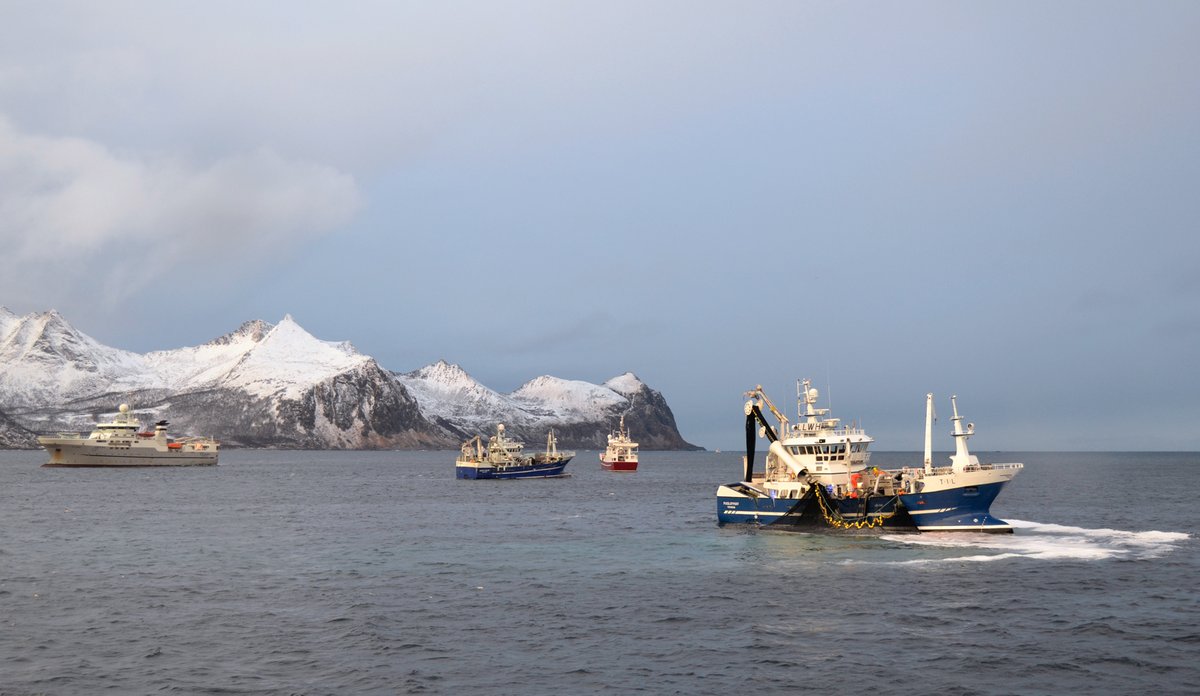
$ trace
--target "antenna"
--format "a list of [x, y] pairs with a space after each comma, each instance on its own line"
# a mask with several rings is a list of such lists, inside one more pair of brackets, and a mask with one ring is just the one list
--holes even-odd
[[826, 382], [827, 380], [826, 395], [827, 403], [830, 413], [833, 413], [831, 394], [831, 382], [829, 362], [827, 357], [826, 364]]
[[804, 411], [802, 407], [802, 396], [804, 395], [804, 391], [801, 379], [797, 378], [796, 381], [796, 397], [797, 419], [797, 426], [804, 418]]

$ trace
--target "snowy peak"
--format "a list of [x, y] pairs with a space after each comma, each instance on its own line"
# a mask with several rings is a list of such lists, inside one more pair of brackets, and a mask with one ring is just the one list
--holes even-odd
[[259, 343], [264, 337], [275, 326], [260, 319], [245, 322], [235, 331], [217, 338], [204, 345], [214, 346], [247, 343]]
[[71, 353], [70, 347], [76, 344], [85, 343], [87, 337], [76, 330], [54, 309], [47, 312], [30, 314], [20, 318], [14, 317], [11, 334], [7, 336], [6, 346], [18, 352], [23, 357], [32, 352], [53, 355], [62, 352]]
[[604, 383], [604, 386], [616, 392], [627, 396], [638, 393], [648, 388], [633, 372], [626, 372], [616, 377], [610, 379]]
[[446, 391], [461, 391], [474, 389], [483, 386], [457, 364], [447, 363], [444, 359], [404, 375], [409, 378], [422, 380], [432, 387], [437, 387]]
[[0, 305], [0, 340], [2, 340], [7, 334], [10, 329], [18, 320], [18, 316], [6, 307]]
[[491, 418], [486, 414], [511, 412], [513, 407], [509, 399], [478, 382], [458, 365], [440, 361], [409, 373], [394, 375], [396, 380], [408, 390], [417, 400], [424, 412], [440, 416], [468, 418], [472, 417]]
[[301, 392], [314, 382], [319, 382], [368, 362], [370, 358], [359, 353], [347, 342], [328, 342], [315, 338], [287, 315], [243, 355], [236, 366], [221, 382], [224, 387], [240, 388], [259, 396], [282, 396], [288, 398], [297, 398]]
[[331, 351], [354, 359], [355, 364], [361, 362], [367, 357], [360, 353], [350, 341], [325, 341], [317, 338], [304, 329], [287, 314], [263, 339], [284, 340], [290, 341], [295, 346], [302, 346], [314, 355]]
[[277, 326], [261, 320], [248, 321], [232, 332], [199, 346], [137, 354], [105, 346], [72, 327], [56, 310], [18, 317], [6, 310], [0, 313], [0, 393], [7, 403], [39, 408], [66, 402], [89, 399], [115, 392], [132, 392], [145, 389], [184, 393], [223, 387], [242, 390], [256, 396], [295, 396], [319, 382], [371, 361], [347, 342], [336, 343], [318, 340], [298, 325], [289, 314]]
[[73, 327], [55, 309], [46, 312], [17, 317], [13, 315], [4, 322], [7, 330], [0, 338], [0, 359], [10, 362], [34, 362], [58, 364], [70, 363], [85, 371], [95, 371], [114, 363], [124, 363], [135, 354], [105, 346]]
[[143, 363], [142, 356], [105, 346], [71, 326], [56, 310], [17, 317], [9, 312], [1, 318], [3, 332], [0, 336], [0, 391], [8, 404], [36, 403], [60, 401], [78, 391], [101, 389], [130, 371], [137, 372]]
[[153, 352], [146, 355], [152, 371], [160, 376], [165, 387], [179, 392], [210, 388], [238, 366], [248, 353], [262, 341], [274, 325], [260, 320], [246, 321], [235, 331], [196, 347]]
[[544, 375], [531, 380], [513, 392], [511, 397], [524, 401], [536, 402], [546, 407], [576, 411], [601, 409], [625, 403], [625, 399], [608, 388], [578, 380], [570, 380]]

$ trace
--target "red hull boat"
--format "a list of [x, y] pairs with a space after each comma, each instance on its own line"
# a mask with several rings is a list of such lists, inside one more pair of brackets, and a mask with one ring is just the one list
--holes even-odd
[[638, 443], [632, 441], [624, 425], [624, 416], [622, 415], [617, 433], [610, 433], [606, 450], [599, 455], [602, 466], [605, 470], [618, 471], [636, 471], [638, 466]]

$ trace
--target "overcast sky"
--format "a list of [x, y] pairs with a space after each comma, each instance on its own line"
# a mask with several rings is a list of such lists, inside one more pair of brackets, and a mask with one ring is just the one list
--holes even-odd
[[106, 344], [138, 352], [201, 344], [254, 318], [275, 322], [287, 313], [322, 340], [349, 340], [390, 370], [410, 371], [442, 357], [503, 392], [541, 374], [598, 382], [631, 370], [668, 399], [685, 439], [712, 449], [741, 447], [743, 391], [759, 383], [792, 411], [796, 378], [811, 377], [842, 419], [862, 421], [883, 451], [921, 448], [925, 392], [938, 396], [939, 445], [949, 449], [949, 393], [978, 428], [972, 446], [985, 450], [1200, 450], [1200, 2], [607, 2], [81, 3], [0, 1], [0, 304], [22, 314], [56, 307], [73, 325]]

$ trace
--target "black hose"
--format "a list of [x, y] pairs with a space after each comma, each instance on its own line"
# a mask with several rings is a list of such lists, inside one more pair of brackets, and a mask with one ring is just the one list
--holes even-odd
[[756, 427], [753, 414], [748, 414], [746, 418], [746, 457], [744, 461], [744, 481], [748, 482], [752, 481], [753, 466], [755, 453]]
[[754, 405], [752, 408], [752, 416], [757, 419], [764, 429], [766, 438], [771, 442], [776, 442], [778, 438], [774, 430], [766, 420], [758, 406]]
[[758, 406], [754, 404], [746, 418], [746, 455], [744, 471], [744, 480], [748, 482], [752, 480], [753, 466], [755, 450], [755, 442], [757, 435], [757, 427], [756, 423], [761, 424], [769, 441], [774, 442], [778, 439], [773, 429], [765, 419]]

